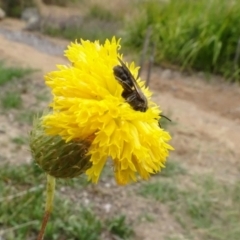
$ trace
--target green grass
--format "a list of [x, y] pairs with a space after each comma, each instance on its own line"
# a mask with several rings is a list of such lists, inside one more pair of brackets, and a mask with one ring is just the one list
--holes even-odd
[[[24, 223], [30, 222], [37, 219], [37, 222], [29, 226], [20, 228], [15, 231], [6, 231], [5, 238], [8, 239], [24, 239], [38, 231], [43, 212], [44, 199], [43, 194], [44, 189], [40, 183], [45, 183], [45, 175], [34, 165], [24, 165], [16, 167], [5, 166], [1, 168], [1, 182], [0, 186], [1, 190], [1, 196], [7, 198], [15, 195], [10, 201], [2, 200], [2, 204], [0, 204], [0, 221], [4, 229], [12, 228], [20, 226]], [[87, 222], [94, 227], [99, 225], [98, 220], [93, 217], [91, 211], [79, 208], [73, 212], [72, 203], [65, 199], [60, 199], [56, 197], [56, 201], [55, 203], [57, 207], [54, 212], [52, 218], [54, 224], [50, 221], [46, 235], [46, 239], [57, 239], [63, 230], [63, 225], [62, 221], [69, 221], [71, 228], [67, 230], [66, 236], [71, 236], [72, 232], [75, 232], [76, 222], [74, 225], [74, 221], [79, 222], [79, 228], [83, 229], [83, 234], [86, 234], [92, 231], [90, 226], [86, 229]], [[24, 191], [34, 188], [35, 186], [36, 190], [28, 193]], [[83, 220], [80, 215], [84, 216], [84, 221], [81, 226], [80, 224]], [[15, 194], [23, 193], [20, 197]], [[75, 218], [70, 216], [74, 214]], [[80, 233], [74, 233], [75, 236]]]
[[123, 215], [119, 216], [117, 216], [113, 218], [108, 220], [107, 223], [109, 231], [115, 235], [123, 239], [128, 239], [133, 235], [133, 231], [131, 227], [126, 221], [126, 217]]
[[184, 69], [194, 69], [223, 75], [231, 79], [238, 81], [240, 80], [240, 59], [235, 62], [236, 49], [239, 38], [239, 34], [238, 27], [240, 23], [240, 2], [235, 0], [235, 3], [229, 1], [215, 0], [210, 1], [206, 0], [192, 1], [183, 0], [181, 1], [170, 0], [170, 1], [163, 3], [155, 1], [145, 1], [139, 4], [139, 13], [136, 17], [126, 24], [126, 35], [124, 39], [126, 45], [139, 50], [142, 48], [147, 28], [151, 25], [152, 31], [152, 40], [156, 45], [156, 62], [164, 64], [181, 66]]
[[[12, 166], [8, 165], [1, 166], [0, 171], [0, 233], [2, 230], [4, 239], [9, 240], [15, 239], [19, 240], [26, 239], [35, 239], [41, 223], [44, 209], [44, 203], [46, 176], [34, 163], [29, 165]], [[57, 179], [57, 189], [54, 202], [54, 210], [49, 221], [45, 237], [46, 240], [69, 239], [94, 240], [102, 239], [99, 237], [103, 231], [109, 231], [109, 234], [113, 234], [126, 240], [132, 233], [132, 229], [130, 225], [126, 223], [125, 217], [116, 215], [114, 218], [110, 218], [106, 221], [101, 219], [94, 211], [91, 207], [84, 207], [82, 201], [71, 200], [75, 192], [78, 193], [87, 186], [86, 178], [81, 178], [65, 181]], [[67, 194], [57, 191], [63, 186], [67, 190]]]
[[158, 181], [160, 182], [150, 183], [144, 184], [141, 188], [139, 192], [142, 196], [149, 197], [153, 199], [159, 200], [160, 202], [165, 203], [169, 201], [177, 201], [179, 198], [180, 191], [178, 189], [174, 184], [168, 182], [162, 181]]
[[22, 105], [22, 100], [20, 94], [16, 92], [7, 92], [3, 97], [1, 100], [2, 106], [5, 109], [10, 109], [14, 108], [15, 109], [19, 109]]
[[173, 177], [180, 174], [186, 174], [186, 170], [182, 167], [180, 163], [172, 160], [170, 159], [168, 159], [166, 165], [166, 167], [162, 169], [162, 170], [159, 174], [160, 176], [169, 177]]
[[[1, 6], [4, 10], [5, 11], [7, 16], [17, 18], [21, 18], [21, 14], [23, 11], [25, 9], [29, 7], [34, 7], [34, 1], [32, 0], [12, 0], [10, 1], [1, 1]], [[77, 3], [86, 1], [84, 0], [71, 0], [67, 1], [63, 0], [45, 0], [44, 3], [46, 4], [50, 4], [62, 6], [66, 6], [69, 4], [76, 2]]]
[[20, 122], [21, 123], [23, 123], [32, 124], [34, 117], [39, 115], [40, 114], [36, 111], [30, 110], [26, 110], [28, 111], [20, 112], [19, 111], [17, 118], [16, 116], [16, 120]]
[[0, 86], [5, 84], [10, 81], [14, 79], [22, 78], [27, 75], [33, 72], [33, 70], [32, 69], [17, 67], [8, 67], [4, 66], [3, 62], [0, 62]]
[[143, 213], [139, 215], [138, 220], [139, 218], [139, 222], [151, 222], [149, 223], [154, 222], [156, 221], [156, 217], [153, 216], [152, 213], [144, 212]]
[[51, 100], [51, 96], [48, 90], [47, 92], [44, 88], [44, 91], [41, 91], [37, 93], [36, 94], [35, 96], [38, 101], [41, 102], [50, 102]]
[[141, 186], [139, 193], [142, 196], [150, 199], [154, 199], [169, 207], [170, 212], [184, 229], [184, 235], [189, 239], [195, 239], [196, 235], [200, 239], [206, 239], [221, 240], [228, 239], [235, 240], [239, 239], [240, 230], [239, 227], [240, 194], [239, 195], [240, 182], [236, 182], [232, 184], [221, 182], [216, 180], [212, 177], [207, 175], [201, 175], [199, 176], [192, 176], [188, 182], [191, 182], [190, 186], [181, 185], [181, 181], [177, 180], [172, 176], [169, 178], [161, 177], [156, 180]]
[[100, 26], [92, 24], [95, 26], [90, 26], [84, 25], [80, 27], [71, 26], [63, 30], [49, 26], [46, 26], [43, 30], [45, 34], [55, 37], [59, 37], [67, 39], [73, 41], [81, 39], [93, 41], [98, 40], [102, 43], [104, 42], [106, 38], [112, 38], [114, 34], [112, 30], [105, 29]]
[[103, 6], [99, 4], [94, 4], [90, 6], [89, 11], [86, 16], [86, 18], [91, 19], [97, 19], [107, 21], [114, 21], [119, 20], [119, 14], [115, 12], [114, 13], [107, 9]]
[[[187, 239], [204, 239], [223, 240], [228, 239], [235, 240], [239, 239], [240, 180], [232, 184], [219, 181], [213, 177], [208, 175], [194, 175], [186, 174], [186, 170], [178, 163], [173, 161], [169, 161], [168, 172], [162, 175], [157, 175], [148, 182], [138, 184], [137, 192], [143, 197], [146, 198], [153, 203], [156, 208], [160, 203], [168, 207], [168, 213], [173, 216], [182, 228], [182, 235]], [[4, 230], [3, 238], [7, 240], [16, 239], [30, 239], [36, 237], [42, 217], [44, 208], [44, 203], [46, 176], [39, 167], [34, 164], [17, 166], [11, 165], [5, 165], [0, 167], [0, 230]], [[126, 216], [117, 214], [102, 218], [102, 215], [95, 212], [94, 203], [94, 199], [91, 200], [91, 204], [84, 208], [81, 196], [82, 191], [88, 191], [88, 183], [84, 177], [70, 180], [57, 180], [57, 189], [55, 199], [54, 210], [48, 226], [45, 239], [78, 239], [101, 240], [101, 234], [104, 232], [113, 236], [117, 236], [121, 239], [130, 239], [134, 237], [132, 224], [129, 221]], [[148, 223], [155, 223], [157, 216], [152, 212], [144, 211], [138, 215], [136, 222], [146, 222], [146, 228]], [[171, 234], [167, 239], [181, 239], [178, 235]], [[58, 191], [64, 187], [64, 191]]]
[[110, 39], [114, 36], [118, 35], [118, 31], [122, 26], [121, 22], [124, 14], [120, 13], [112, 12], [106, 8], [103, 4], [93, 3], [89, 5], [88, 10], [83, 17], [79, 17], [79, 20], [73, 22], [71, 19], [67, 20], [65, 28], [54, 27], [52, 24], [48, 24], [46, 23], [43, 27], [43, 32], [48, 35], [55, 37], [59, 37], [67, 39], [73, 41], [81, 39], [93, 41], [98, 40], [102, 43], [105, 42], [106, 38], [110, 38]]
[[[187, 173], [185, 169], [181, 166], [179, 162], [168, 160], [166, 164], [166, 167], [162, 169], [162, 171], [156, 176], [161, 178], [160, 181], [149, 183], [149, 182], [142, 185], [138, 193], [142, 195], [142, 196], [149, 197], [153, 199], [161, 201], [163, 203], [165, 203], [169, 201], [175, 201], [179, 200], [179, 195], [181, 194], [181, 190], [172, 182], [174, 181], [169, 181], [169, 179], [174, 178], [180, 175], [186, 174]], [[163, 176], [165, 179], [162, 181]]]
[[10, 139], [13, 140], [11, 141], [18, 145], [23, 145], [28, 144], [28, 138], [27, 138], [24, 136], [20, 136]]

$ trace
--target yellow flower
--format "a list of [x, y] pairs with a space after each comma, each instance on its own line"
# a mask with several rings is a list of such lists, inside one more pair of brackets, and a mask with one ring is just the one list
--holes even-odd
[[[59, 135], [66, 141], [90, 139], [91, 143], [88, 151], [92, 165], [86, 172], [89, 179], [96, 183], [108, 158], [111, 157], [116, 180], [118, 183], [123, 185], [137, 180], [137, 173], [144, 179], [148, 179], [150, 175], [155, 173], [161, 170], [172, 147], [167, 143], [171, 138], [169, 134], [158, 126], [159, 115], [161, 112], [159, 108], [150, 98], [151, 94], [149, 90], [144, 87], [144, 83], [139, 78], [137, 81], [148, 101], [148, 107], [147, 112], [135, 111], [127, 101], [122, 96], [123, 88], [115, 78], [113, 72], [114, 66], [119, 65], [118, 57], [123, 58], [118, 52], [120, 48], [120, 43], [114, 37], [111, 41], [107, 40], [102, 46], [98, 41], [93, 42], [81, 40], [80, 43], [72, 43], [65, 52], [66, 56], [72, 64], [69, 66], [58, 65], [58, 71], [51, 72], [45, 76], [46, 84], [52, 89], [52, 93], [54, 97], [52, 104], [53, 112], [44, 117], [43, 122], [47, 134], [52, 135]], [[132, 62], [128, 67], [135, 78], [137, 77], [138, 70]]]

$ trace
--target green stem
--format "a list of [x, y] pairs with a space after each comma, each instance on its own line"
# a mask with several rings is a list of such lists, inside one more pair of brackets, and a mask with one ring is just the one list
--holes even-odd
[[37, 240], [42, 240], [44, 236], [45, 231], [49, 218], [53, 208], [53, 204], [55, 189], [55, 178], [49, 175], [47, 175], [47, 180], [46, 197], [46, 201], [44, 217], [43, 218], [41, 227]]

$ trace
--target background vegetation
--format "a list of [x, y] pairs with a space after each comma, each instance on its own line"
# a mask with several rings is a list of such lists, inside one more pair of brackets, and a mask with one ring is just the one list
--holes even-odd
[[[7, 15], [7, 16], [14, 17], [20, 17], [23, 10], [28, 7], [32, 7], [35, 6], [34, 1], [35, 0], [0, 0], [0, 7], [1, 7], [6, 11]], [[67, 6], [67, 4], [72, 3], [80, 2], [83, 0], [72, 0], [68, 1], [62, 0], [45, 0], [41, 1], [45, 4], [50, 5], [52, 4], [55, 5], [63, 6]]]
[[[198, 175], [192, 176], [178, 163], [174, 161], [170, 161], [165, 170], [160, 174], [146, 183], [140, 183], [135, 186], [134, 190], [130, 187], [126, 187], [125, 191], [132, 196], [139, 196], [148, 200], [148, 204], [152, 203], [155, 207], [164, 205], [182, 228], [184, 239], [238, 240], [240, 232], [239, 225], [240, 193], [239, 195], [240, 182], [237, 182], [232, 185], [219, 181], [208, 175]], [[147, 211], [133, 221], [129, 222], [128, 217], [121, 214], [103, 214], [97, 206], [96, 189], [87, 183], [85, 178], [81, 177], [77, 179], [64, 181], [60, 180], [57, 181], [57, 191], [55, 199], [54, 210], [46, 232], [45, 240], [70, 239], [93, 240], [106, 239], [106, 236], [113, 237], [109, 239], [134, 239], [134, 233], [133, 226], [142, 221], [150, 222], [154, 222], [156, 215], [152, 212]], [[0, 236], [7, 240], [11, 240], [34, 239], [38, 231], [43, 214], [44, 204], [45, 174], [34, 164], [24, 164], [18, 167], [7, 165], [1, 166], [0, 173], [0, 187], [1, 191], [0, 206]], [[86, 197], [86, 191], [92, 199], [89, 205], [84, 204], [84, 192]], [[103, 176], [104, 182], [110, 182], [112, 177], [109, 171]], [[170, 235], [163, 240], [179, 240], [183, 237], [177, 237], [177, 232], [176, 235]], [[192, 184], [188, 186], [184, 185], [187, 179]]]
[[[148, 0], [150, 1], [137, 1], [131, 4], [132, 10], [127, 14], [131, 14], [131, 18], [128, 17], [126, 12], [120, 12], [113, 11], [103, 4], [95, 3], [90, 4], [83, 19], [79, 19], [77, 22], [72, 20], [63, 27], [58, 28], [49, 24], [42, 29], [44, 33], [54, 36], [60, 36], [72, 40], [82, 37], [92, 40], [97, 39], [102, 40], [113, 35], [123, 36], [124, 42], [130, 49], [141, 50], [147, 30], [150, 26], [152, 30], [151, 41], [156, 45], [156, 56], [155, 63], [169, 67], [174, 66], [178, 66], [183, 70], [195, 70], [204, 71], [209, 73], [220, 74], [231, 80], [239, 81], [240, 77], [240, 31], [239, 27], [240, 23], [240, 2], [231, 0], [202, 0], [196, 1], [188, 0], [174, 1], [176, 0], [162, 1]], [[8, 15], [19, 17], [24, 8], [34, 5], [32, 0], [16, 0], [2, 3], [7, 11]], [[44, 4], [51, 4], [66, 5], [66, 2], [59, 0], [45, 0]], [[70, 1], [69, 4], [86, 4], [80, 1]], [[127, 20], [124, 20], [124, 13]]]
[[240, 1], [210, 0], [200, 0], [196, 1], [184, 0], [178, 1], [170, 0], [165, 2], [157, 1], [145, 1], [139, 5], [139, 14], [126, 25], [126, 34], [125, 43], [130, 46], [138, 50], [142, 47], [147, 28], [151, 25], [152, 31], [152, 40], [156, 45], [156, 62], [160, 64], [163, 63], [170, 65], [177, 65], [184, 69], [194, 69], [218, 74], [222, 74], [227, 77], [239, 81], [239, 74], [240, 60], [237, 54], [237, 48], [240, 37]]
[[96, 40], [100, 40], [102, 42], [107, 38], [111, 39], [113, 35], [116, 35], [117, 31], [124, 26], [119, 23], [123, 20], [121, 14], [112, 12], [100, 4], [95, 3], [88, 7], [84, 16], [80, 17], [76, 20], [77, 19], [72, 19], [66, 20], [64, 26], [59, 28], [50, 24], [46, 24], [43, 26], [42, 33], [55, 37], [65, 38], [73, 41], [80, 38], [87, 39], [92, 41]]

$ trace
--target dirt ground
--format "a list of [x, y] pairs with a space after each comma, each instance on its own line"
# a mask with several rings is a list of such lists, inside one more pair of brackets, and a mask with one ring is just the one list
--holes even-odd
[[[240, 88], [238, 86], [224, 82], [220, 77], [212, 77], [208, 80], [202, 73], [188, 74], [180, 73], [176, 71], [154, 67], [150, 83], [150, 88], [154, 93], [153, 99], [163, 108], [163, 113], [171, 118], [174, 124], [168, 128], [171, 133], [173, 138], [171, 143], [175, 149], [171, 154], [170, 158], [180, 162], [191, 174], [200, 173], [209, 173], [219, 179], [226, 181], [233, 182], [240, 178], [240, 148], [237, 147], [240, 140]], [[4, 35], [0, 34], [0, 57], [10, 65], [18, 65], [41, 70], [33, 75], [37, 78], [30, 80], [38, 84], [43, 85], [43, 74], [47, 72], [55, 69], [56, 64], [67, 63], [62, 55], [50, 55], [24, 43], [8, 39]], [[14, 147], [8, 140], [14, 136], [18, 136], [23, 130], [18, 124], [11, 120], [11, 116], [7, 114], [0, 114], [0, 120], [1, 124], [0, 129], [0, 142], [1, 148], [0, 161], [21, 162], [29, 162], [31, 158], [28, 149], [23, 147], [17, 151], [13, 151]], [[164, 235], [164, 231], [175, 231], [179, 227], [177, 223], [175, 224], [168, 212], [161, 205], [156, 211], [161, 215], [161, 219], [151, 223], [147, 229], [143, 228], [140, 223], [137, 227], [138, 239], [147, 240], [159, 240]], [[120, 204], [124, 212], [130, 209], [133, 213], [146, 207], [136, 197], [124, 203], [125, 205]], [[15, 31], [21, 29], [22, 23], [18, 21], [8, 19], [0, 23], [0, 28], [3, 27]], [[48, 37], [44, 37], [56, 45], [64, 47], [69, 43], [67, 41], [52, 39]], [[145, 76], [144, 70], [141, 78]], [[24, 98], [29, 98], [26, 94]], [[134, 202], [138, 202], [137, 206]]]

